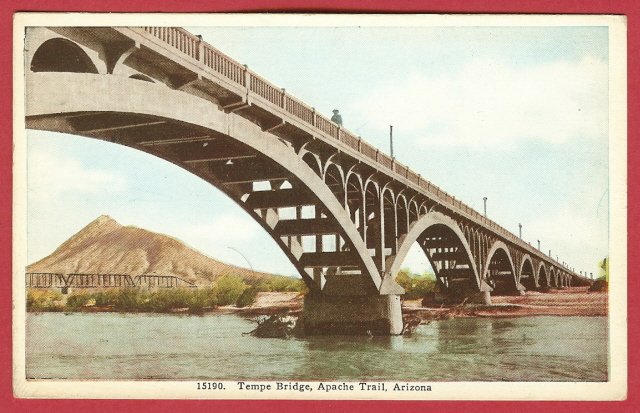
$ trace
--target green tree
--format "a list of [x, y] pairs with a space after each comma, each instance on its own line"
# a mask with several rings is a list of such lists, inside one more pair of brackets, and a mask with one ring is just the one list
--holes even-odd
[[302, 279], [282, 276], [277, 276], [265, 280], [261, 282], [257, 285], [257, 290], [261, 292], [303, 292], [306, 287]]
[[240, 276], [234, 275], [223, 275], [216, 280], [213, 286], [213, 289], [215, 293], [217, 304], [222, 306], [235, 304], [244, 291], [249, 287]]
[[403, 269], [399, 271], [395, 281], [405, 289], [404, 299], [417, 299], [425, 297], [429, 293], [433, 292], [435, 289], [436, 281], [434, 275], [428, 273], [418, 274], [412, 273], [407, 269]]
[[239, 308], [247, 307], [254, 303], [258, 292], [257, 288], [252, 287], [244, 290], [245, 291], [241, 294], [236, 302], [236, 306]]
[[608, 256], [599, 262], [599, 267], [600, 269], [599, 274], [600, 278], [604, 278], [605, 281], [609, 282], [609, 260]]

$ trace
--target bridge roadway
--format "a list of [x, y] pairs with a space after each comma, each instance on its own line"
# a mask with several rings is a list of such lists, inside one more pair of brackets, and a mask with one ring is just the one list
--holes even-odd
[[439, 291], [449, 300], [490, 302], [490, 294], [517, 294], [527, 290], [562, 288], [589, 281], [453, 197], [408, 168], [247, 68], [181, 28], [153, 27], [39, 27], [26, 30], [26, 127], [68, 133], [118, 143], [161, 157], [193, 173], [221, 190], [255, 219], [271, 235], [303, 277], [310, 290], [305, 299], [305, 327], [309, 333], [334, 332], [396, 334], [402, 329], [400, 298], [404, 291], [394, 280], [411, 245], [418, 242], [436, 273]]

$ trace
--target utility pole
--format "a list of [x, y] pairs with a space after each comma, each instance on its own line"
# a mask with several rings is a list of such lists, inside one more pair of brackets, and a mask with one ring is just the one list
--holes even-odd
[[518, 224], [519, 228], [519, 236], [522, 240], [522, 224], [520, 223]]
[[538, 250], [542, 249], [541, 248], [540, 240], [537, 240], [538, 246]]
[[483, 197], [484, 205], [484, 215], [486, 219], [487, 216], [487, 199], [488, 199], [487, 197]]
[[393, 125], [390, 125], [390, 136], [389, 134], [390, 140], [390, 154], [391, 158], [394, 158], [393, 141]]

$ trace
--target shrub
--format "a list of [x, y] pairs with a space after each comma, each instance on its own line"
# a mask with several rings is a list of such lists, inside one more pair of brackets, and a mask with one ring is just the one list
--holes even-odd
[[420, 275], [411, 273], [407, 270], [403, 269], [398, 274], [395, 281], [404, 288], [406, 292], [404, 296], [405, 299], [417, 299], [422, 298], [428, 294], [435, 291], [436, 283], [435, 277], [431, 274], [426, 273]]
[[302, 279], [300, 279], [282, 276], [278, 276], [266, 280], [258, 284], [257, 288], [259, 291], [270, 292], [302, 292], [306, 287]]
[[149, 296], [148, 292], [133, 288], [124, 288], [117, 291], [113, 298], [113, 308], [117, 311], [126, 312], [143, 311], [148, 310], [148, 306]]
[[80, 293], [74, 293], [68, 296], [66, 302], [65, 306], [65, 310], [70, 311], [76, 311], [80, 309], [86, 305], [89, 301], [91, 299], [91, 295], [87, 293], [82, 292]]
[[230, 305], [235, 304], [244, 291], [249, 287], [240, 276], [233, 275], [223, 275], [216, 280], [213, 286], [213, 291], [215, 292], [216, 300], [218, 305]]
[[63, 311], [63, 296], [59, 291], [45, 290], [30, 290], [27, 291], [26, 303], [27, 311], [33, 312], [46, 311]]
[[240, 296], [236, 302], [236, 306], [240, 308], [246, 307], [249, 306], [254, 303], [257, 295], [258, 291], [256, 288], [247, 288]]

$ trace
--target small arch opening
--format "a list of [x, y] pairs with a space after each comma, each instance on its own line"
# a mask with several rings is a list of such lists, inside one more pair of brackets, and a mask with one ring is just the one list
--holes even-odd
[[520, 283], [528, 290], [534, 290], [537, 288], [534, 275], [533, 266], [530, 259], [525, 259], [522, 266], [520, 277]]
[[149, 77], [142, 74], [134, 74], [130, 76], [129, 77], [129, 78], [139, 80], [148, 82], [155, 83], [155, 81]]
[[486, 277], [486, 281], [493, 289], [492, 295], [507, 295], [515, 293], [518, 290], [515, 282], [515, 275], [508, 254], [504, 248], [497, 248], [490, 259], [487, 268]]
[[538, 280], [541, 290], [548, 290], [550, 287], [546, 269], [543, 264], [539, 269]]
[[33, 57], [30, 68], [34, 72], [60, 72], [89, 73], [98, 74], [98, 70], [84, 50], [75, 43], [69, 40], [60, 38], [54, 38], [46, 41], [37, 49]]
[[[366, 186], [365, 191], [365, 205], [366, 243], [367, 247], [370, 251], [370, 253], [378, 258], [380, 258], [382, 254], [381, 231], [381, 211], [380, 198], [377, 185], [370, 181]], [[381, 264], [381, 259], [375, 260]]]
[[409, 212], [409, 225], [413, 224], [415, 222], [419, 219], [419, 213], [418, 206], [416, 201], [410, 201], [408, 206]]
[[316, 175], [320, 177], [322, 176], [319, 161], [316, 156], [309, 152], [307, 152], [302, 156], [302, 160], [313, 170]]
[[344, 208], [345, 205], [345, 190], [342, 175], [338, 167], [334, 164], [330, 164], [327, 169], [324, 180], [326, 184], [337, 199]]
[[389, 190], [385, 190], [383, 196], [382, 210], [384, 227], [384, 255], [394, 255], [397, 250], [397, 233], [396, 210], [393, 193]]
[[404, 196], [399, 196], [396, 203], [396, 210], [397, 228], [396, 232], [398, 238], [404, 234], [408, 233], [409, 222], [409, 218], [407, 202]]
[[364, 238], [364, 206], [363, 191], [361, 183], [356, 174], [352, 174], [348, 176], [346, 186], [346, 197], [347, 207], [351, 220], [356, 226], [360, 235]]
[[437, 278], [437, 290], [445, 294], [447, 300], [458, 302], [479, 291], [475, 274], [469, 256], [461, 238], [449, 226], [442, 224], [436, 224], [429, 227], [421, 236], [418, 241], [429, 260]]

